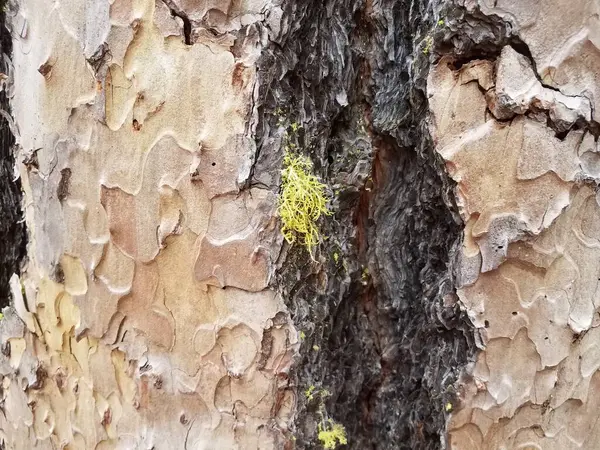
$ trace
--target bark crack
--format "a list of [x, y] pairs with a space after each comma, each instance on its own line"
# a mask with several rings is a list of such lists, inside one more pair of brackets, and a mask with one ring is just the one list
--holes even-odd
[[191, 38], [192, 26], [191, 21], [185, 12], [175, 4], [173, 0], [162, 0], [165, 5], [169, 8], [173, 17], [177, 17], [181, 19], [183, 23], [183, 31], [184, 41], [186, 45], [192, 45], [193, 43]]

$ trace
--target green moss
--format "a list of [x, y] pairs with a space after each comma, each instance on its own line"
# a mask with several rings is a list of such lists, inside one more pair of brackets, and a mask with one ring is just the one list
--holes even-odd
[[330, 214], [326, 206], [327, 200], [325, 193], [326, 186], [318, 180], [312, 172], [312, 162], [305, 156], [292, 154], [288, 151], [284, 158], [284, 167], [282, 171], [282, 182], [278, 205], [278, 213], [282, 222], [281, 232], [288, 243], [292, 244], [298, 241], [309, 251], [310, 255], [314, 258], [314, 249], [320, 239], [317, 222], [321, 215]]
[[[424, 42], [423, 40], [424, 44], [422, 51], [423, 55], [428, 55], [431, 51], [434, 43], [434, 39], [432, 35], [430, 34], [425, 37]], [[434, 31], [439, 27], [441, 27], [445, 25], [445, 20], [441, 19], [436, 22], [433, 32]]]

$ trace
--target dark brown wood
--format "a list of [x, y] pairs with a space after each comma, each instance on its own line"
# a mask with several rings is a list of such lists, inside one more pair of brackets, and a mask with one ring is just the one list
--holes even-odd
[[[21, 262], [25, 256], [26, 233], [21, 206], [22, 198], [20, 180], [15, 179], [15, 162], [13, 154], [15, 139], [6, 118], [2, 116], [0, 120], [0, 307], [8, 306], [10, 297], [9, 280], [13, 273], [18, 273]], [[0, 53], [10, 56], [12, 49], [12, 42], [10, 34], [4, 25], [5, 14], [2, 8], [0, 15]], [[9, 104], [6, 91], [0, 91], [0, 109], [9, 112]], [[5, 60], [0, 59], [0, 72], [5, 73], [9, 70]]]
[[[422, 41], [433, 28], [433, 10], [428, 1], [403, 1], [359, 2], [348, 0], [288, 1], [283, 22], [287, 26], [264, 57], [261, 66], [261, 120], [257, 134], [259, 141], [253, 183], [277, 190], [281, 153], [276, 151], [284, 133], [305, 154], [311, 157], [322, 180], [330, 187], [332, 215], [323, 221], [324, 242], [315, 263], [292, 247], [282, 259], [279, 280], [296, 325], [305, 335], [295, 376], [301, 401], [295, 437], [297, 448], [316, 448], [316, 428], [324, 408], [327, 416], [347, 427], [349, 449], [433, 449], [442, 448], [446, 417], [445, 405], [454, 399], [452, 385], [475, 351], [471, 325], [456, 303], [442, 300], [453, 297], [451, 261], [453, 249], [460, 242], [461, 224], [449, 194], [451, 186], [433, 151], [427, 128], [426, 80], [430, 56], [423, 52]], [[331, 395], [309, 399], [301, 393], [311, 386], [328, 391]]]

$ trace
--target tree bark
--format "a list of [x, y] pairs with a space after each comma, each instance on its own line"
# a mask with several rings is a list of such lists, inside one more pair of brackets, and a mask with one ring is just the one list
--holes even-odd
[[600, 57], [598, 35], [599, 2], [582, 0], [567, 4], [561, 1], [531, 2], [466, 3], [462, 9], [447, 9], [439, 40], [453, 43], [452, 54], [442, 57], [429, 73], [428, 89], [432, 134], [438, 153], [444, 158], [449, 175], [457, 182], [455, 194], [464, 223], [463, 244], [459, 255], [457, 295], [479, 335], [477, 357], [459, 384], [459, 408], [447, 423], [452, 449], [540, 448], [547, 449], [598, 448], [598, 386], [600, 381], [596, 356], [598, 325], [598, 233], [597, 168], [599, 128], [597, 114], [600, 97]]
[[274, 260], [282, 240], [274, 223], [276, 193], [247, 184], [255, 149], [253, 95], [257, 81], [256, 61], [264, 44], [269, 19], [262, 15], [263, 1], [235, 5], [225, 1], [193, 9], [177, 1], [55, 2], [28, 0], [8, 5], [13, 42], [13, 114], [18, 127], [18, 161], [24, 189], [29, 242], [28, 258], [19, 278], [13, 280], [14, 313], [7, 309], [0, 333], [9, 346], [2, 359], [4, 411], [0, 425], [7, 448], [280, 448], [292, 410], [294, 393], [285, 380], [298, 337], [280, 296], [269, 285]]
[[[597, 326], [600, 232], [597, 105], [600, 98], [599, 6], [595, 0], [533, 2], [468, 0], [210, 0], [113, 0], [66, 1], [18, 0], [4, 6], [2, 43], [5, 79], [0, 105], [7, 112], [0, 133], [0, 301], [5, 301], [0, 328], [0, 442], [9, 449], [223, 449], [310, 448], [403, 449], [598, 448], [598, 388]], [[303, 157], [325, 188], [330, 214], [318, 219], [320, 245], [310, 250], [284, 240], [278, 205], [286, 154]]]

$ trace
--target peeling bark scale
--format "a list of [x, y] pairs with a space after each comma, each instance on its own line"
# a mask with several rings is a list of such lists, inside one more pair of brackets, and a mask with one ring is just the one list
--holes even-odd
[[[0, 85], [0, 307], [0, 449], [302, 449], [344, 447], [359, 449], [600, 449], [600, 211], [600, 124], [600, 3], [596, 0], [10, 0], [2, 5]], [[326, 186], [331, 214], [320, 219], [321, 241], [314, 255], [284, 241], [277, 212], [283, 158], [287, 151], [310, 157], [316, 175]], [[346, 444], [327, 435], [334, 425], [343, 426]]]

